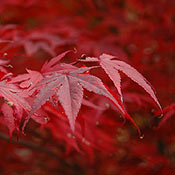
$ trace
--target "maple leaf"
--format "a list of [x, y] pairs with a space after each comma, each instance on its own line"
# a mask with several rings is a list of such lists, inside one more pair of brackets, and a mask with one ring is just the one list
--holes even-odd
[[44, 73], [48, 72], [46, 73], [58, 70], [60, 70], [62, 66], [60, 64], [56, 65], [55, 64], [60, 61], [63, 57], [66, 57], [64, 56], [70, 52], [72, 52], [72, 50], [67, 50], [69, 51], [66, 51], [53, 58], [48, 62], [48, 61], [45, 62], [42, 67], [41, 70], [42, 73]]
[[161, 110], [161, 107], [156, 97], [154, 92], [151, 87], [149, 82], [134, 68], [128, 64], [122, 61], [118, 60], [111, 60], [117, 57], [115, 56], [114, 56], [106, 54], [102, 54], [99, 58], [93, 57], [88, 57], [85, 59], [80, 59], [80, 61], [85, 62], [99, 62], [100, 66], [102, 67], [114, 84], [117, 89], [122, 101], [123, 101], [123, 98], [121, 90], [121, 78], [119, 72], [120, 71], [124, 73], [125, 74], [139, 85], [152, 97], [159, 107]]
[[100, 79], [92, 75], [84, 73], [86, 72], [93, 68], [94, 67], [84, 67], [82, 68], [78, 68], [71, 70], [60, 70], [62, 71], [56, 73], [54, 72], [50, 75], [47, 76], [36, 85], [37, 88], [41, 87], [36, 97], [32, 106], [32, 109], [29, 114], [27, 118], [29, 119], [31, 115], [35, 113], [39, 108], [55, 94], [58, 96], [58, 99], [64, 109], [66, 116], [67, 114], [72, 131], [74, 131], [75, 121], [78, 113], [80, 109], [83, 97], [83, 89], [87, 90], [106, 97], [112, 101], [118, 109], [123, 115], [128, 117], [129, 116], [126, 112], [123, 106], [117, 98], [116, 98], [109, 92]]
[[21, 92], [21, 91], [18, 87], [13, 84], [6, 82], [6, 80], [4, 80], [0, 82], [0, 96], [5, 98], [12, 106], [15, 105], [18, 109], [18, 107], [22, 107], [24, 110], [29, 111], [30, 111], [31, 107], [26, 100], [22, 97], [17, 94]]
[[39, 42], [35, 43], [31, 41], [25, 41], [21, 43], [25, 46], [24, 47], [25, 51], [28, 56], [30, 56], [37, 52], [39, 49], [42, 49], [47, 53], [53, 56], [55, 55], [55, 52], [47, 43], [43, 42]]
[[19, 75], [11, 79], [10, 83], [12, 84], [16, 83], [20, 83], [19, 86], [20, 88], [25, 89], [19, 94], [22, 95], [24, 97], [26, 97], [31, 96], [34, 92], [35, 91], [34, 87], [37, 83], [43, 79], [43, 77], [41, 73], [40, 72], [27, 69], [26, 69], [28, 73], [26, 74]]
[[[72, 148], [76, 149], [78, 152], [82, 152], [79, 148], [80, 146], [85, 150], [88, 155], [90, 159], [93, 159], [93, 153], [92, 149], [94, 148], [99, 149], [103, 151], [114, 151], [115, 149], [114, 145], [113, 144], [115, 140], [110, 134], [105, 133], [105, 132], [102, 128], [98, 128], [96, 124], [96, 119], [94, 118], [90, 118], [88, 113], [80, 113], [81, 117], [80, 120], [78, 120], [75, 125], [76, 130], [75, 131], [72, 135], [71, 130], [67, 121], [63, 114], [47, 103], [44, 105], [44, 109], [50, 113], [52, 113], [51, 122], [49, 122], [46, 126], [46, 127], [51, 129], [52, 132], [54, 137], [64, 140], [66, 143], [66, 154], [68, 154]], [[81, 120], [83, 120], [85, 125], [84, 129], [83, 128], [81, 124]], [[105, 119], [104, 124], [105, 125], [106, 125], [106, 121]], [[92, 110], [87, 112], [92, 113]], [[107, 116], [106, 119], [109, 119]], [[83, 130], [85, 131], [83, 133], [82, 130]], [[101, 122], [100, 125], [102, 124]], [[77, 143], [78, 140], [78, 145]]]
[[159, 122], [158, 128], [160, 128], [171, 116], [175, 115], [175, 103], [172, 103], [172, 104], [168, 106], [161, 111], [159, 111], [155, 112], [155, 115], [158, 116], [162, 117], [164, 113], [164, 116], [160, 123]]
[[12, 137], [12, 134], [16, 127], [15, 124], [15, 119], [13, 115], [13, 110], [8, 104], [4, 103], [3, 103], [1, 107], [1, 110], [3, 114], [3, 119], [2, 117], [3, 121], [2, 120], [3, 124], [7, 125], [7, 126], [9, 130], [9, 136]]
[[[55, 48], [65, 43], [65, 41], [56, 35], [51, 33], [52, 32], [48, 32], [41, 30], [30, 30], [29, 32], [25, 32], [19, 28], [20, 29], [16, 28], [19, 26], [15, 26], [7, 25], [1, 28], [0, 29], [0, 36], [1, 34], [3, 39], [2, 41], [10, 43], [2, 50], [5, 51], [18, 47], [23, 47], [27, 56], [31, 56], [39, 50], [41, 49], [52, 56], [54, 56], [56, 55]], [[10, 30], [12, 31], [8, 32], [6, 31]]]
[[[25, 98], [19, 95], [21, 91], [18, 87], [13, 84], [10, 83], [5, 80], [1, 81], [0, 82], [0, 97], [2, 97], [4, 98], [4, 102], [7, 104], [3, 103], [1, 109], [4, 117], [4, 124], [8, 126], [9, 130], [10, 138], [15, 128], [16, 129], [18, 130], [19, 124], [21, 120], [23, 114], [23, 110], [25, 110], [27, 112], [31, 110], [31, 107], [28, 102]], [[15, 124], [19, 123], [18, 124], [18, 125]]]
[[[13, 132], [15, 129], [19, 130], [19, 126], [23, 115], [23, 111], [25, 111], [28, 113], [30, 110], [31, 112], [31, 106], [29, 102], [31, 101], [28, 97], [26, 100], [27, 93], [30, 93], [30, 90], [29, 92], [25, 91], [25, 93], [15, 85], [10, 82], [8, 82], [5, 80], [4, 80], [0, 82], [0, 97], [2, 97], [4, 98], [4, 102], [1, 107], [1, 110], [3, 114], [4, 124], [8, 126], [9, 130], [9, 134], [11, 138]], [[48, 120], [48, 117], [46, 113], [40, 109], [39, 111], [30, 117], [38, 123], [42, 125], [46, 124]], [[18, 82], [18, 80], [26, 80], [26, 81], [25, 86], [26, 86], [31, 83], [27, 81], [31, 81], [26, 79], [26, 75], [24, 76], [15, 77], [15, 78], [14, 82]], [[28, 70], [32, 75], [35, 75], [36, 73], [34, 70], [33, 72]], [[35, 82], [36, 79], [34, 79], [33, 78], [33, 82]], [[35, 77], [36, 78], [36, 76], [32, 77], [34, 78]], [[30, 77], [31, 76], [27, 77], [30, 78]]]

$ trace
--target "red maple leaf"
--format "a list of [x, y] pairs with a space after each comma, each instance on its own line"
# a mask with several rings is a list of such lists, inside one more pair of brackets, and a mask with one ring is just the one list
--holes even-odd
[[4, 52], [14, 48], [18, 48], [23, 47], [27, 56], [31, 56], [39, 50], [41, 50], [40, 49], [53, 56], [57, 55], [56, 54], [55, 49], [58, 45], [61, 45], [65, 43], [66, 42], [56, 35], [46, 31], [38, 30], [32, 30], [28, 32], [25, 32], [19, 28], [15, 25], [5, 25], [7, 26], [0, 27], [0, 35], [2, 39], [1, 38], [0, 42], [8, 42], [9, 44], [5, 47], [3, 49]]
[[[160, 117], [164, 116], [163, 117], [161, 121], [158, 126], [159, 129], [168, 119], [174, 115], [175, 115], [175, 103], [172, 103], [172, 104], [166, 107], [161, 111], [159, 111], [155, 112], [156, 117], [157, 116], [162, 116]], [[165, 116], [162, 115], [163, 113], [164, 115]]]
[[13, 114], [13, 110], [8, 104], [4, 103], [3, 103], [1, 107], [1, 112], [2, 110], [3, 117], [1, 117], [1, 123], [2, 123], [8, 127], [9, 131], [9, 136], [12, 137], [12, 134], [16, 127], [15, 124], [15, 119]]
[[21, 89], [25, 89], [20, 93], [21, 96], [26, 97], [30, 96], [34, 93], [35, 89], [33, 88], [37, 83], [43, 79], [43, 77], [41, 73], [40, 72], [27, 69], [26, 69], [28, 73], [19, 75], [11, 79], [10, 83], [14, 84], [15, 83], [20, 83], [19, 86]]
[[81, 61], [86, 62], [99, 62], [100, 66], [102, 67], [114, 84], [117, 89], [122, 101], [123, 101], [123, 98], [121, 90], [121, 78], [119, 72], [120, 71], [127, 75], [130, 78], [142, 87], [143, 87], [148, 94], [152, 97], [159, 107], [161, 110], [161, 107], [155, 95], [154, 91], [153, 91], [149, 82], [134, 68], [128, 64], [122, 61], [118, 60], [111, 60], [117, 57], [115, 56], [114, 56], [106, 54], [102, 54], [99, 58], [93, 57], [88, 57], [85, 59], [80, 59]]
[[31, 107], [27, 101], [26, 102], [25, 98], [21, 97], [18, 93], [22, 92], [21, 91], [18, 87], [13, 84], [9, 83], [5, 80], [1, 81], [0, 82], [0, 96], [5, 98], [11, 105], [15, 105], [18, 109], [19, 108], [21, 107], [27, 111], [30, 111]]
[[10, 135], [11, 138], [13, 132], [15, 128], [18, 130], [19, 124], [21, 120], [23, 114], [23, 110], [25, 110], [27, 112], [31, 110], [31, 107], [28, 102], [25, 98], [19, 95], [19, 94], [21, 91], [18, 87], [13, 84], [10, 83], [5, 80], [1, 81], [0, 82], [0, 97], [3, 97], [5, 102], [8, 104], [2, 104], [1, 108], [3, 115], [4, 124], [8, 126]]
[[86, 74], [87, 71], [93, 68], [94, 67], [89, 67], [77, 68], [73, 67], [72, 70], [68, 69], [69, 70], [61, 70], [56, 72], [52, 72], [52, 74], [45, 76], [45, 78], [38, 83], [37, 87], [39, 91], [36, 97], [32, 106], [32, 109], [28, 117], [29, 117], [33, 114], [47, 101], [54, 95], [56, 94], [56, 97], [57, 95], [59, 101], [64, 109], [65, 113], [68, 117], [71, 128], [74, 131], [75, 120], [80, 109], [83, 97], [83, 88], [87, 90], [106, 97], [112, 101], [118, 109], [123, 115], [128, 117], [128, 115], [125, 110], [123, 106], [118, 99], [113, 96], [104, 85], [100, 79], [92, 75]]

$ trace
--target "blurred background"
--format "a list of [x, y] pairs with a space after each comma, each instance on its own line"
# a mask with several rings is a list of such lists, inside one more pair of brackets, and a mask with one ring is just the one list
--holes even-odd
[[[79, 175], [138, 175], [141, 173], [143, 175], [175, 175], [175, 169], [175, 50], [175, 0], [169, 0], [58, 0], [0, 0], [0, 57], [4, 60], [8, 59], [12, 66], [7, 68], [9, 72], [13, 72], [14, 76], [19, 74], [26, 73], [26, 68], [39, 71], [43, 63], [62, 52], [71, 49], [76, 49], [77, 53], [68, 55], [62, 62], [70, 63], [81, 57], [82, 54], [97, 57], [103, 53], [114, 55], [120, 60], [127, 62], [138, 70], [151, 83], [155, 90], [158, 99], [163, 109], [164, 116], [161, 118], [161, 113], [156, 105], [150, 97], [136, 84], [132, 82], [129, 78], [122, 74], [122, 91], [126, 108], [128, 112], [133, 118], [141, 130], [143, 136], [139, 137], [138, 133], [132, 124], [128, 120], [124, 123], [112, 106], [108, 101], [103, 98], [94, 96], [87, 92], [88, 100], [99, 106], [104, 107], [102, 112], [83, 106], [80, 112], [80, 116], [77, 120], [77, 127], [82, 124], [81, 117], [86, 123], [87, 133], [93, 144], [90, 146], [88, 141], [73, 137], [69, 132], [67, 120], [56, 118], [56, 113], [46, 107], [44, 109], [49, 114], [50, 120], [45, 126], [40, 127], [40, 125], [34, 121], [30, 121], [26, 129], [25, 135], [16, 132], [11, 139], [9, 139], [8, 130], [1, 121], [0, 128], [0, 175], [55, 175], [59, 174], [70, 175], [74, 174]], [[112, 83], [102, 71], [93, 70], [92, 73], [100, 78], [115, 92], [117, 92]], [[91, 119], [92, 111], [99, 120]], [[5, 74], [2, 70], [1, 77]], [[0, 118], [3, 117], [1, 111]]]

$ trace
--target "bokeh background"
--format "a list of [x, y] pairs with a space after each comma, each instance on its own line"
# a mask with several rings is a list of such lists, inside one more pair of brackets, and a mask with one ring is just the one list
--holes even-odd
[[[110, 104], [102, 98], [96, 98], [91, 93], [89, 99], [98, 105], [106, 107], [103, 113], [98, 114], [100, 117], [98, 123], [92, 119], [92, 109], [83, 106], [81, 110], [88, 124], [89, 134], [94, 140], [94, 146], [83, 144], [78, 141], [78, 148], [68, 139], [72, 136], [64, 133], [66, 126], [60, 126], [61, 119], [55, 119], [53, 112], [49, 114], [51, 119], [45, 127], [43, 127], [31, 120], [27, 126], [25, 135], [14, 133], [13, 137], [9, 139], [7, 127], [2, 124], [0, 126], [0, 175], [51, 175], [63, 174], [90, 175], [149, 175], [175, 175], [175, 169], [175, 52], [175, 0], [0, 0], [0, 55], [2, 59], [8, 59], [13, 67], [8, 67], [8, 71], [13, 72], [14, 76], [21, 74], [26, 72], [26, 68], [39, 71], [43, 63], [47, 60], [66, 50], [76, 48], [77, 52], [66, 57], [63, 61], [69, 63], [81, 57], [82, 53], [88, 56], [98, 56], [103, 53], [116, 55], [118, 59], [125, 61], [134, 67], [146, 77], [155, 89], [156, 95], [163, 109], [164, 116], [162, 118], [158, 108], [150, 97], [138, 85], [134, 83], [127, 77], [122, 74], [122, 90], [124, 98], [124, 102], [127, 110], [131, 115], [141, 130], [143, 137], [139, 137], [137, 132], [133, 125], [128, 121], [124, 123], [114, 109], [111, 109]], [[93, 73], [107, 83], [110, 88], [116, 91], [112, 83], [102, 71], [93, 71]], [[79, 118], [77, 122], [82, 123]]]

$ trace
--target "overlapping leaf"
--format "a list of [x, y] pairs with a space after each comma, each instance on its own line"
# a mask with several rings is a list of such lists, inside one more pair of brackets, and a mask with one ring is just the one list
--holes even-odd
[[70, 52], [71, 52], [71, 50], [67, 50], [69, 51], [66, 51], [53, 58], [48, 62], [47, 60], [42, 67], [41, 72], [43, 73], [50, 72], [54, 71], [59, 70], [61, 69], [61, 65], [60, 64], [54, 65], [61, 60], [64, 56]]
[[19, 86], [20, 88], [25, 89], [19, 94], [22, 95], [23, 97], [27, 97], [31, 95], [32, 95], [35, 90], [33, 87], [40, 81], [44, 78], [43, 77], [41, 73], [39, 72], [27, 69], [26, 69], [28, 73], [20, 75], [16, 76], [18, 77], [11, 78], [13, 79], [9, 82], [13, 84], [16, 83], [20, 83]]
[[117, 98], [115, 98], [106, 88], [100, 79], [92, 75], [86, 74], [85, 72], [93, 68], [93, 67], [87, 68], [89, 67], [82, 67], [84, 68], [79, 68], [71, 70], [66, 70], [58, 72], [57, 73], [53, 72], [52, 75], [47, 76], [39, 83], [38, 83], [37, 87], [39, 91], [33, 104], [32, 109], [28, 117], [29, 119], [32, 114], [33, 114], [47, 101], [55, 94], [58, 96], [59, 101], [64, 109], [65, 113], [68, 117], [69, 121], [72, 131], [74, 131], [74, 127], [76, 118], [82, 103], [83, 95], [83, 88], [100, 95], [102, 95], [106, 97], [111, 100], [122, 114], [128, 117], [128, 116], [124, 108]]
[[8, 104], [4, 103], [3, 103], [1, 107], [1, 111], [2, 111], [4, 117], [3, 118], [3, 123], [8, 127], [9, 131], [9, 135], [11, 138], [13, 131], [14, 131], [16, 127], [15, 126], [15, 119], [13, 115], [13, 110]]
[[5, 81], [1, 81], [0, 84], [0, 96], [3, 97], [8, 100], [8, 102], [12, 103], [11, 104], [16, 106], [17, 107], [22, 107], [24, 110], [29, 111], [30, 111], [31, 107], [27, 101], [22, 97], [17, 94], [21, 92], [21, 90], [14, 85], [10, 83], [8, 83], [4, 80]]
[[99, 58], [93, 57], [87, 57], [87, 58], [83, 60], [83, 59], [80, 61], [87, 62], [99, 62], [100, 66], [102, 67], [113, 82], [118, 91], [118, 92], [121, 97], [121, 101], [123, 98], [121, 90], [121, 78], [119, 72], [120, 71], [124, 73], [125, 74], [139, 85], [144, 88], [147, 93], [152, 97], [159, 107], [161, 110], [161, 107], [156, 97], [154, 92], [151, 87], [148, 81], [134, 68], [128, 64], [122, 61], [116, 60], [111, 60], [117, 56], [114, 56], [106, 54], [102, 54]]

